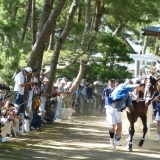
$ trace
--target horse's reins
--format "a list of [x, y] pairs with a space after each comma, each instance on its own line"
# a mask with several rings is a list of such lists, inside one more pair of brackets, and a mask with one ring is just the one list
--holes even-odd
[[147, 99], [146, 96], [147, 91], [147, 87], [149, 84], [149, 80], [147, 80], [147, 84], [146, 82], [145, 86], [144, 94], [143, 98], [144, 100]]

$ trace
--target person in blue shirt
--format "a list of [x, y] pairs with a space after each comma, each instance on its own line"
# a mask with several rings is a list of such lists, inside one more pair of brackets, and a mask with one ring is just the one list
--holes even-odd
[[[107, 120], [110, 126], [109, 130], [110, 138], [110, 143], [112, 148], [115, 148], [115, 145], [121, 145], [120, 143], [122, 128], [122, 121], [121, 112], [119, 112], [123, 110], [127, 107], [129, 107], [128, 110], [129, 112], [131, 105], [132, 107], [132, 100], [129, 94], [129, 93], [133, 91], [133, 89], [140, 87], [140, 85], [138, 84], [133, 84], [131, 80], [129, 79], [127, 79], [125, 83], [120, 84], [115, 90], [113, 86], [114, 85], [112, 80], [109, 80], [108, 83], [108, 88], [105, 88], [103, 95], [105, 96], [105, 104], [106, 110]], [[114, 142], [114, 136], [115, 134], [115, 139], [116, 141]], [[117, 126], [117, 130], [115, 131], [116, 126]]]
[[142, 85], [144, 84], [139, 85], [141, 84], [133, 84], [133, 83], [130, 79], [126, 79], [125, 83], [120, 84], [112, 93], [110, 97], [110, 100], [111, 106], [119, 111], [122, 111], [126, 109], [127, 107], [127, 111], [130, 112], [130, 108], [132, 107], [132, 99], [130, 95], [131, 91], [132, 93], [134, 89], [137, 88], [137, 89]]
[[[114, 90], [115, 89], [113, 80], [108, 80], [108, 86], [105, 87], [103, 91], [102, 98], [105, 99], [106, 116], [107, 117], [106, 119], [109, 125], [109, 130], [110, 142], [111, 148], [115, 148], [116, 146], [114, 145], [121, 145], [120, 141], [121, 137], [122, 127], [122, 123], [121, 112], [119, 112], [114, 108], [111, 106], [111, 102], [110, 99], [111, 95]], [[115, 137], [115, 142], [114, 140]], [[117, 130], [116, 128], [117, 126]]]

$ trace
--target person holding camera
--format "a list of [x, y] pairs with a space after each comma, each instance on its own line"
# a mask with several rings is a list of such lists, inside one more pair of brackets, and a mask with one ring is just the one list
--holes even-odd
[[19, 113], [24, 113], [24, 108], [23, 99], [24, 91], [25, 87], [28, 87], [33, 85], [33, 82], [32, 81], [28, 82], [26, 81], [27, 77], [31, 75], [32, 71], [32, 68], [31, 67], [27, 67], [25, 68], [16, 75], [14, 80], [15, 82], [14, 88], [15, 96], [15, 104], [19, 105]]

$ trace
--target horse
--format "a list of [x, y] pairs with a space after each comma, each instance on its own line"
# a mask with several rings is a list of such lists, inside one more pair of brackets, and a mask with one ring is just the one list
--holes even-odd
[[148, 130], [147, 123], [147, 113], [148, 107], [151, 103], [151, 99], [148, 101], [146, 101], [146, 97], [147, 97], [151, 98], [153, 94], [156, 89], [156, 86], [157, 80], [151, 76], [149, 78], [145, 78], [144, 81], [144, 91], [140, 90], [139, 93], [139, 98], [142, 99], [140, 102], [134, 101], [131, 103], [133, 104], [130, 110], [130, 112], [127, 112], [127, 117], [129, 121], [130, 125], [129, 130], [129, 136], [128, 140], [127, 149], [130, 151], [132, 151], [132, 144], [134, 133], [135, 133], [134, 124], [137, 120], [139, 118], [141, 119], [143, 126], [143, 135], [138, 144], [139, 147], [142, 147], [145, 140], [145, 137]]

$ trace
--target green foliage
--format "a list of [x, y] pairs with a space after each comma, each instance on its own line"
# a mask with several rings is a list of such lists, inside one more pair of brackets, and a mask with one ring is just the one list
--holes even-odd
[[130, 62], [133, 60], [126, 54], [130, 52], [130, 51], [124, 43], [121, 38], [117, 37], [118, 36], [113, 36], [109, 33], [99, 33], [97, 40], [98, 38], [97, 46], [98, 52], [102, 53], [103, 57], [103, 61], [102, 62], [105, 66], [108, 62], [108, 67], [109, 65], [110, 69], [113, 69], [113, 65], [117, 62]]
[[95, 80], [98, 74], [99, 75], [100, 75], [102, 80], [104, 81], [107, 79], [121, 79], [130, 78], [132, 74], [127, 71], [127, 67], [121, 66], [115, 63], [122, 62], [131, 62], [132, 60], [128, 55], [127, 53], [129, 53], [129, 50], [124, 43], [121, 38], [114, 36], [113, 36], [109, 33], [102, 33], [97, 36], [97, 52], [100, 52], [103, 56], [103, 58], [99, 59], [99, 63], [95, 57], [94, 59], [95, 63], [91, 63], [91, 65], [87, 67], [86, 79], [90, 81], [91, 80]]
[[[109, 33], [103, 33], [101, 34], [97, 34], [99, 35], [95, 38], [96, 40], [97, 46], [94, 46], [94, 54], [98, 52], [100, 52], [103, 56], [103, 58], [100, 58], [92, 57], [93, 61], [90, 62], [90, 65], [88, 65], [86, 71], [85, 76], [84, 78], [89, 81], [97, 80], [96, 79], [98, 74], [99, 75], [100, 75], [102, 80], [105, 81], [106, 79], [110, 79], [112, 78], [117, 79], [121, 79], [130, 78], [132, 74], [127, 71], [127, 67], [121, 66], [118, 65], [117, 62], [130, 62], [133, 60], [129, 58], [128, 53], [130, 52], [120, 37], [113, 36]], [[79, 64], [75, 63], [69, 68], [65, 70], [57, 72], [57, 77], [62, 77], [69, 76], [71, 79], [75, 77], [78, 73], [77, 68], [79, 68]], [[62, 52], [60, 57], [59, 62], [69, 61], [69, 59], [73, 57], [73, 54], [69, 51], [66, 50]]]
[[79, 68], [79, 63], [74, 63], [72, 66], [64, 70], [58, 70], [56, 73], [56, 78], [60, 77], [60, 78], [64, 77], [68, 77], [72, 80], [77, 76]]
[[126, 35], [136, 39], [134, 38], [140, 39], [142, 38], [140, 33], [141, 29], [142, 28], [147, 25], [150, 25], [153, 21], [157, 21], [155, 22], [158, 23], [159, 15], [159, 9], [160, 1], [158, 0], [153, 1], [147, 0], [140, 0], [134, 1], [122, 0], [124, 1], [117, 0], [119, 1], [104, 0], [105, 6], [103, 23], [102, 25], [105, 31], [106, 27], [107, 26], [113, 33], [121, 24], [121, 28], [118, 32], [119, 37], [120, 36], [124, 36], [124, 32], [128, 32], [129, 31], [135, 34]]
[[102, 63], [98, 64], [95, 62], [93, 63], [89, 66], [87, 66], [87, 73], [86, 71], [85, 76], [84, 78], [88, 81], [92, 81], [97, 79], [97, 75], [100, 75], [102, 81], [105, 82], [107, 81], [105, 80], [112, 79], [117, 79], [124, 80], [126, 78], [131, 78], [132, 76], [130, 72], [128, 70], [127, 72], [127, 67], [124, 66], [114, 65], [114, 67], [111, 71], [109, 68], [109, 67], [104, 66]]
[[[85, 54], [83, 58], [87, 60], [90, 55], [90, 53], [94, 54], [99, 52], [103, 54], [103, 58], [99, 59], [94, 59], [97, 63], [92, 62], [90, 66], [87, 67], [86, 77], [93, 79], [96, 79], [96, 75], [100, 74], [104, 80], [110, 78], [118, 78], [129, 77], [128, 71], [127, 73], [125, 68], [117, 67], [116, 63], [121, 62], [131, 62], [131, 60], [126, 53], [130, 52], [124, 44], [122, 39], [117, 37], [112, 36], [112, 34], [105, 34], [109, 29], [112, 33], [121, 25], [122, 25], [118, 34], [116, 34], [122, 37], [129, 36], [135, 37], [142, 38], [140, 34], [143, 27], [152, 23], [157, 23], [159, 16], [158, 12], [159, 12], [160, 1], [158, 0], [150, 1], [152, 0], [138, 0], [134, 1], [122, 0], [124, 1], [116, 0], [117, 1], [109, 0], [103, 0], [103, 3], [105, 3], [105, 7], [99, 28], [99, 32], [103, 32], [96, 37], [93, 32], [87, 32], [85, 35], [83, 32], [85, 25], [85, 8], [86, 4], [85, 1], [80, 1], [78, 9], [74, 18], [70, 33], [62, 48], [58, 62], [60, 64], [64, 64], [66, 61], [69, 62], [76, 56], [83, 51]], [[25, 14], [25, 9], [27, 6], [27, 0], [0, 0], [0, 14], [1, 12], [0, 21], [0, 69], [1, 69], [0, 76], [8, 83], [12, 83], [12, 76], [16, 69], [21, 68], [27, 64], [28, 58], [32, 49], [31, 41], [32, 39], [31, 35], [32, 31], [30, 20], [31, 22], [31, 15], [26, 34], [25, 38], [23, 42], [20, 40], [21, 36], [21, 32], [23, 27]], [[72, 1], [67, 0], [63, 9], [56, 23], [55, 40], [63, 30], [66, 22], [66, 16]], [[69, 74], [72, 78], [76, 76], [78, 71], [79, 66], [76, 62], [74, 65], [67, 70], [63, 71], [57, 72], [57, 76], [62, 77]], [[36, 3], [36, 25], [38, 30], [39, 23], [39, 19], [42, 10], [43, 0], [38, 0]], [[52, 56], [52, 52], [46, 51], [44, 57], [43, 61], [43, 65], [49, 64]], [[93, 21], [95, 15], [94, 10], [94, 5], [95, 1], [91, 1], [91, 18]], [[151, 39], [149, 44], [153, 52], [155, 39]], [[129, 35], [128, 31], [135, 34]], [[57, 0], [56, 0], [53, 6], [54, 9]], [[48, 42], [46, 42], [46, 49], [48, 46]]]

